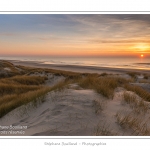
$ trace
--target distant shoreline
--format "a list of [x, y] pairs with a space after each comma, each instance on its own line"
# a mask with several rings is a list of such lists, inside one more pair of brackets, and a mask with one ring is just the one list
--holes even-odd
[[102, 67], [92, 66], [88, 66], [72, 65], [66, 65], [50, 64], [43, 64], [37, 61], [27, 61], [11, 60], [6, 60], [16, 65], [28, 66], [32, 67], [41, 68], [46, 68], [60, 70], [76, 72], [85, 73], [104, 73], [102, 72], [111, 73], [116, 73], [120, 74], [128, 72], [132, 72], [145, 73], [150, 73], [150, 71], [145, 69], [146, 70], [142, 69], [134, 69], [118, 68]]

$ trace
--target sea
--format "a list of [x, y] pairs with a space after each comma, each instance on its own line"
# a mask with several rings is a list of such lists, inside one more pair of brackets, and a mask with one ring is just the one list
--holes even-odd
[[71, 65], [88, 66], [94, 66], [103, 67], [118, 68], [135, 69], [150, 70], [150, 58], [142, 57], [144, 58], [136, 57], [61, 57], [43, 56], [12, 56], [7, 57], [2, 56], [1, 55], [0, 60], [9, 60], [26, 61], [31, 61], [36, 62], [42, 64], [49, 64], [66, 65]]

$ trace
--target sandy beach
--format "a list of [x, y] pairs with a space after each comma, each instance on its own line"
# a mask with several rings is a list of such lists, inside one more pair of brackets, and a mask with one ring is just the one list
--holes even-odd
[[[30, 135], [39, 136], [123, 136], [150, 135], [150, 122], [149, 118], [150, 114], [150, 75], [148, 70], [130, 70], [111, 68], [97, 67], [85, 66], [57, 65], [39, 64], [38, 62], [10, 61], [10, 65], [7, 61], [0, 61], [1, 72], [0, 85], [2, 89], [8, 84], [10, 88], [11, 84], [17, 89], [14, 91], [9, 88], [9, 94], [6, 90], [0, 91], [1, 96], [0, 100], [5, 107], [6, 107], [5, 103], [6, 99], [9, 103], [8, 96], [14, 96], [14, 100], [16, 99], [14, 93], [16, 91], [19, 98], [17, 102], [22, 98], [25, 102], [17, 105], [10, 104], [13, 108], [7, 112], [3, 110], [0, 120], [0, 126], [1, 136], [32, 136]], [[29, 94], [33, 96], [35, 91], [42, 90], [44, 88], [50, 88], [43, 95], [27, 101]], [[3, 78], [2, 74], [9, 75]], [[24, 90], [20, 92], [21, 85]], [[52, 71], [47, 69], [57, 69]], [[38, 84], [37, 81], [43, 80]], [[73, 71], [71, 72], [64, 72], [66, 71]], [[34, 93], [31, 93], [32, 89]], [[33, 83], [34, 78], [36, 79]]]
[[19, 65], [28, 66], [42, 68], [49, 68], [53, 69], [69, 71], [85, 73], [101, 73], [105, 72], [110, 73], [117, 73], [115, 74], [120, 73], [132, 72], [136, 71], [134, 72], [145, 73], [149, 73], [150, 75], [150, 71], [145, 69], [133, 69], [117, 68], [102, 67], [98, 66], [100, 67], [94, 66], [87, 66], [71, 65], [67, 64], [69, 65], [65, 65], [49, 64], [44, 64], [40, 62], [32, 61], [25, 61], [11, 60], [7, 60], [9, 61], [16, 65]]

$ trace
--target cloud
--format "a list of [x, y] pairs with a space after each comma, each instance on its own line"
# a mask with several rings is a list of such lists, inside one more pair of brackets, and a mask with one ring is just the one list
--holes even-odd
[[[48, 36], [43, 36], [43, 38], [42, 35], [40, 35], [38, 36], [35, 36], [32, 38], [37, 39], [43, 41], [57, 41], [62, 39], [60, 37], [50, 36], [52, 37]], [[42, 37], [38, 37], [40, 36], [41, 36]]]
[[128, 14], [64, 14], [58, 15], [54, 14], [40, 15], [34, 15], [8, 15], [7, 17], [3, 16], [3, 21], [0, 16], [1, 23], [0, 34], [1, 41], [4, 43], [10, 42], [20, 45], [20, 43], [24, 43], [24, 45], [31, 45], [41, 47], [41, 49], [51, 49], [52, 47], [57, 48], [63, 51], [67, 46], [70, 51], [74, 48], [74, 50], [82, 49], [103, 49], [107, 50], [112, 49], [115, 51], [122, 49], [126, 49], [126, 46], [132, 46], [138, 43], [145, 43], [150, 44], [150, 15]]
[[89, 40], [89, 42], [98, 43], [120, 43], [118, 44], [127, 43], [150, 43], [150, 40]]
[[16, 36], [18, 34], [14, 33], [0, 33], [1, 36]]
[[111, 15], [102, 14], [98, 15], [90, 15], [86, 14], [88, 15], [68, 15], [72, 21], [79, 23], [78, 24], [78, 31], [84, 34], [88, 34], [88, 33], [95, 35], [108, 38], [109, 37], [113, 38], [119, 36], [119, 38], [130, 37], [135, 37], [149, 36], [150, 38], [150, 19], [150, 15], [126, 15], [122, 14], [116, 15], [115, 14]]

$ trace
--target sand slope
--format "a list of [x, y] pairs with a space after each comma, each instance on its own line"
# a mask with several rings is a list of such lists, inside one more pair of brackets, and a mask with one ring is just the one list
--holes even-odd
[[[64, 135], [62, 136], [69, 135], [81, 135], [79, 136], [93, 135], [136, 135], [129, 128], [125, 129], [118, 124], [115, 116], [117, 112], [122, 112], [120, 113], [126, 114], [132, 111], [128, 104], [122, 103], [122, 95], [125, 89], [121, 88], [117, 88], [113, 99], [107, 99], [92, 90], [86, 90], [82, 89], [76, 90], [79, 85], [73, 84], [67, 89], [61, 91], [51, 92], [47, 94], [44, 98], [45, 102], [37, 104], [33, 104], [31, 103], [25, 106], [22, 106], [14, 110], [8, 114], [3, 117], [0, 121], [0, 125], [14, 125], [12, 126], [23, 125], [28, 126], [28, 130], [25, 130], [25, 135], [52, 135], [59, 136]], [[97, 114], [95, 111], [94, 101], [100, 101], [103, 107]], [[149, 112], [148, 112], [143, 116], [149, 116]]]

